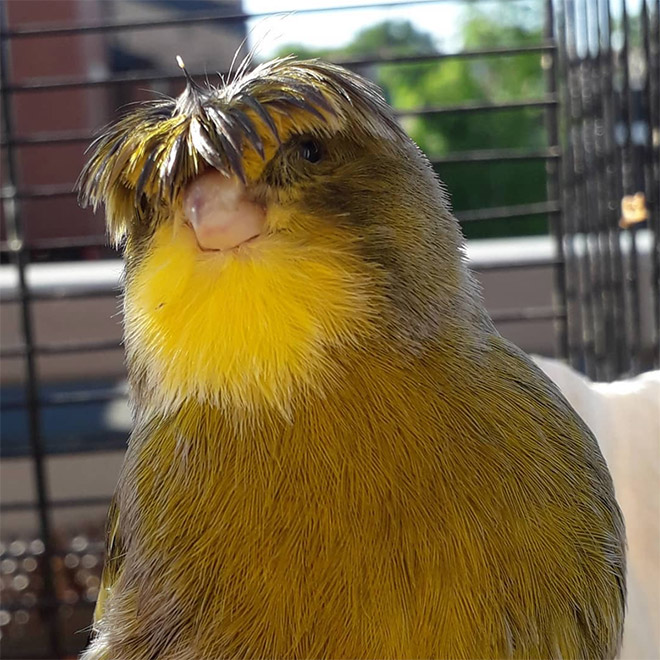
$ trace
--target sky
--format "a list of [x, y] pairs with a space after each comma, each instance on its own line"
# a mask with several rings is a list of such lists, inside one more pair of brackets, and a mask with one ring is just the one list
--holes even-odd
[[273, 12], [280, 11], [284, 13], [280, 16], [249, 21], [250, 45], [260, 42], [259, 55], [270, 56], [283, 45], [294, 43], [320, 48], [341, 46], [350, 42], [357, 32], [366, 27], [388, 19], [408, 19], [418, 28], [433, 34], [439, 46], [449, 50], [460, 46], [459, 32], [462, 9], [466, 5], [465, 0], [439, 0], [433, 3], [413, 3], [403, 6], [384, 8], [349, 9], [325, 12], [295, 13], [296, 10], [327, 7], [331, 5], [335, 7], [363, 4], [385, 4], [387, 0], [376, 3], [369, 0], [243, 0], [244, 10], [249, 13]]
[[[260, 44], [258, 54], [265, 59], [286, 44], [300, 44], [312, 47], [339, 47], [350, 42], [358, 31], [364, 28], [387, 19], [408, 19], [418, 28], [433, 35], [439, 48], [450, 52], [461, 48], [461, 18], [470, 0], [436, 0], [432, 2], [411, 2], [403, 6], [365, 8], [322, 12], [296, 13], [294, 12], [307, 9], [356, 5], [385, 5], [396, 0], [243, 0], [244, 11], [253, 14], [283, 12], [279, 16], [253, 19], [247, 23], [250, 30], [249, 45]], [[610, 0], [612, 15], [615, 20], [621, 16], [621, 5], [625, 1], [630, 14], [637, 14], [644, 0]], [[507, 0], [522, 7], [543, 13], [545, 0]], [[471, 0], [481, 8], [497, 10], [497, 0]], [[576, 19], [579, 23], [582, 19], [579, 10]]]

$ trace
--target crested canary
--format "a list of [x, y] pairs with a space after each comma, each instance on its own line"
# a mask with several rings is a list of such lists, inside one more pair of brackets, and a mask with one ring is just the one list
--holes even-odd
[[220, 658], [614, 658], [620, 645], [625, 601], [624, 527], [607, 468], [593, 436], [555, 387], [527, 357], [496, 332], [465, 263], [462, 237], [445, 193], [426, 157], [403, 131], [376, 86], [332, 63], [283, 58], [268, 62], [215, 87], [188, 81], [180, 97], [147, 102], [116, 122], [98, 140], [78, 183], [83, 204], [104, 205], [109, 232], [125, 253], [124, 325], [134, 427], [108, 521], [107, 554], [91, 642], [84, 660], [208, 660]]

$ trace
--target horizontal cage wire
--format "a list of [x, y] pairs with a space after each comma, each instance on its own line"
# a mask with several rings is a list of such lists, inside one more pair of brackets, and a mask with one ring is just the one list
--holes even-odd
[[[500, 330], [525, 348], [561, 357], [593, 379], [610, 380], [660, 366], [660, 153], [660, 0], [639, 0], [633, 13], [625, 0], [515, 0], [529, 10], [531, 28], [517, 41], [506, 30], [483, 42], [455, 40], [450, 49], [431, 45], [418, 35], [418, 44], [359, 52], [337, 49], [319, 54], [380, 83], [405, 130], [412, 131], [453, 196], [455, 212], [468, 239], [467, 256], [483, 285], [490, 314]], [[111, 120], [119, 107], [161, 94], [177, 95], [183, 87], [182, 75], [174, 66], [174, 47], [191, 42], [191, 30], [209, 50], [189, 68], [200, 85], [207, 79], [206, 65], [218, 66], [226, 77], [233, 54], [249, 36], [254, 20], [281, 19], [282, 11], [246, 12], [240, 0], [160, 3], [157, 12], [138, 0], [60, 0], [61, 16], [45, 3], [3, 0], [1, 33], [2, 155], [0, 301], [3, 314], [2, 367], [3, 460], [25, 461], [35, 494], [0, 504], [3, 517], [31, 516], [33, 535], [0, 539], [2, 654], [16, 658], [60, 658], [74, 655], [85, 647], [103, 561], [102, 529], [90, 526], [71, 536], [60, 529], [57, 521], [108, 508], [110, 494], [53, 495], [54, 458], [122, 455], [130, 425], [115, 300], [121, 292], [120, 256], [108, 246], [100, 217], [78, 209], [72, 183], [100, 126]], [[408, 72], [422, 77], [450, 68], [482, 77], [523, 70], [533, 95], [484, 93], [477, 97], [429, 93], [422, 104], [403, 104], [388, 86]], [[418, 12], [453, 7], [468, 12], [493, 0], [420, 0], [343, 6], [305, 6], [294, 15], [320, 21], [330, 14], [341, 14], [348, 24], [360, 11], [381, 11], [376, 20], [388, 21], [392, 11]], [[533, 137], [501, 145], [492, 133], [511, 124]], [[548, 295], [517, 299], [509, 290], [525, 280]], [[472, 132], [481, 136], [470, 143], [442, 138]], [[37, 121], [57, 114], [64, 103], [66, 121]], [[232, 47], [215, 55], [218, 34]], [[47, 67], [37, 53], [42, 51], [54, 55]]]

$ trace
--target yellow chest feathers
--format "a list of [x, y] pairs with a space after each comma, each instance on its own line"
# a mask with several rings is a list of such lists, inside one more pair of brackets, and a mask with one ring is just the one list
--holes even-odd
[[285, 235], [271, 235], [226, 254], [200, 252], [191, 230], [184, 226], [163, 226], [156, 231], [150, 251], [127, 280], [125, 302], [126, 345], [129, 364], [159, 409], [171, 409], [189, 396], [203, 402], [243, 408], [266, 402], [284, 411], [295, 387], [318, 387], [321, 373], [326, 380], [332, 368], [327, 350], [355, 343], [372, 331], [373, 305], [373, 284], [363, 264], [347, 250], [337, 235], [317, 236], [308, 244]]

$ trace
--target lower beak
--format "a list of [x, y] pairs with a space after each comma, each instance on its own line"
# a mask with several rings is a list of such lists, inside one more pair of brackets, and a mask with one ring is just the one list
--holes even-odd
[[185, 216], [195, 232], [198, 244], [204, 250], [225, 251], [236, 247], [258, 236], [263, 232], [265, 224], [265, 208], [248, 197], [246, 188], [236, 177], [228, 177], [214, 170], [202, 174], [190, 183], [184, 193], [183, 207]]

